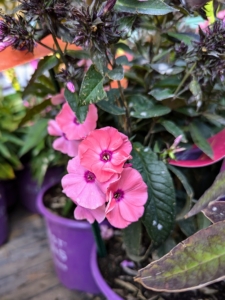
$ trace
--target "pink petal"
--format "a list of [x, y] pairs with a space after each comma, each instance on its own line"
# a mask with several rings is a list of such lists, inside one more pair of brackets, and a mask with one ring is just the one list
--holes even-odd
[[98, 116], [97, 113], [97, 109], [94, 104], [89, 105], [89, 109], [85, 121], [81, 124], [77, 123], [76, 116], [75, 114], [70, 107], [68, 103], [65, 103], [62, 108], [62, 109], [58, 115], [56, 116], [56, 120], [62, 130], [66, 135], [69, 140], [80, 140], [87, 136], [90, 132], [96, 128], [97, 120]]
[[142, 216], [144, 212], [144, 206], [134, 206], [129, 203], [130, 202], [125, 202], [123, 198], [118, 204], [121, 216], [122, 216], [122, 218], [130, 222], [134, 222], [138, 221], [139, 218], [142, 217]]
[[93, 223], [95, 220], [99, 223], [100, 223], [104, 220], [105, 216], [105, 206], [103, 205], [93, 210], [81, 207], [82, 206], [77, 206], [74, 212], [74, 215], [75, 219], [81, 220], [86, 219], [89, 223]]
[[60, 93], [56, 95], [52, 96], [51, 101], [52, 104], [54, 105], [58, 105], [64, 103], [66, 100], [64, 96], [64, 89], [62, 89]]
[[120, 210], [118, 205], [115, 205], [114, 209], [107, 213], [106, 216], [107, 219], [111, 225], [117, 228], [122, 228], [120, 229], [127, 227], [131, 222], [128, 221], [124, 219], [123, 218], [120, 213]]
[[62, 132], [58, 124], [55, 120], [50, 120], [49, 122], [48, 120], [48, 125], [47, 130], [49, 134], [49, 135], [56, 136], [62, 136]]
[[73, 157], [77, 156], [78, 152], [78, 147], [80, 143], [80, 141], [71, 141], [67, 140], [63, 137], [61, 137], [57, 139], [53, 142], [53, 148], [56, 150], [68, 155], [69, 156]]

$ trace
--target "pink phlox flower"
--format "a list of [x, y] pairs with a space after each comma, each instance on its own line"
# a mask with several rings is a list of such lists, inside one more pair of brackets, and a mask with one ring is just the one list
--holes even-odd
[[144, 211], [144, 206], [148, 198], [147, 187], [140, 174], [137, 170], [130, 168], [125, 168], [123, 171], [119, 180], [110, 184], [107, 193], [108, 204], [106, 208], [106, 217], [111, 225], [117, 228], [124, 228], [133, 222], [136, 222], [143, 215]]
[[105, 127], [93, 131], [82, 141], [79, 147], [79, 155], [81, 164], [95, 174], [97, 179], [101, 182], [107, 181], [115, 174], [119, 174], [122, 172], [124, 164], [127, 160], [133, 158], [129, 155], [132, 149], [132, 146], [127, 136], [121, 133], [116, 129], [112, 127]]
[[79, 123], [75, 114], [72, 110], [67, 102], [66, 102], [59, 113], [56, 117], [56, 120], [59, 125], [61, 129], [66, 135], [69, 140], [80, 140], [87, 136], [87, 134], [96, 128], [98, 116], [96, 106], [93, 104], [89, 105], [89, 108], [86, 119], [83, 123]]
[[62, 89], [60, 93], [53, 96], [52, 95], [51, 102], [53, 105], [58, 105], [64, 103], [66, 100], [64, 96], [64, 89]]
[[80, 163], [79, 157], [77, 156], [68, 162], [67, 170], [69, 174], [65, 175], [62, 179], [63, 192], [70, 198], [78, 205], [90, 209], [95, 209], [105, 204], [106, 200], [106, 195], [102, 189], [101, 184], [96, 178], [95, 174], [83, 167]]
[[54, 149], [68, 155], [68, 156], [73, 157], [77, 156], [78, 154], [78, 149], [80, 142], [80, 140], [68, 140], [66, 136], [61, 130], [59, 126], [55, 120], [51, 120], [48, 122], [48, 126], [47, 129], [49, 134], [53, 136], [57, 136], [60, 138], [55, 139], [55, 140], [52, 145]]
[[99, 223], [101, 223], [105, 218], [105, 205], [103, 205], [95, 209], [88, 209], [81, 206], [77, 206], [75, 209], [74, 214], [75, 219], [80, 220], [84, 220], [84, 219], [88, 221], [88, 222], [92, 224], [95, 220]]

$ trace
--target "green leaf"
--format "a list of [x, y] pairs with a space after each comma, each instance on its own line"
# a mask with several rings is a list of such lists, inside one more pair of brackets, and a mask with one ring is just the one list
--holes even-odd
[[197, 102], [202, 101], [202, 92], [201, 87], [198, 81], [194, 78], [193, 78], [189, 85], [189, 88], [192, 93], [194, 97]]
[[7, 147], [2, 143], [1, 142], [0, 140], [0, 155], [4, 157], [5, 158], [10, 158], [11, 155]]
[[74, 112], [75, 113], [77, 118], [80, 123], [82, 123], [85, 121], [88, 111], [88, 105], [84, 106], [80, 106], [79, 101], [79, 99], [77, 93], [73, 93], [69, 91], [67, 87], [65, 89], [64, 95], [71, 108]]
[[14, 134], [3, 132], [2, 133], [2, 137], [4, 140], [12, 143], [19, 146], [23, 146], [24, 142]]
[[73, 58], [78, 59], [89, 59], [90, 57], [90, 56], [87, 51], [81, 50], [68, 50], [66, 51], [66, 55], [67, 55]]
[[12, 166], [10, 164], [1, 162], [0, 165], [0, 180], [11, 179], [15, 178], [15, 176]]
[[195, 124], [191, 123], [189, 126], [190, 133], [194, 143], [198, 147], [208, 156], [212, 159], [214, 158], [213, 150], [212, 149], [210, 145], [207, 140], [203, 137], [202, 133], [200, 132], [198, 128]]
[[215, 123], [223, 125], [225, 125], [225, 118], [224, 118], [221, 116], [215, 114], [207, 113], [202, 113], [203, 116], [210, 121], [215, 124]]
[[192, 107], [180, 107], [182, 108], [178, 108], [174, 110], [180, 113], [191, 117], [195, 117], [200, 115], [200, 113], [196, 111], [197, 110]]
[[122, 80], [124, 78], [124, 74], [123, 67], [120, 65], [116, 66], [113, 70], [109, 70], [104, 74], [107, 76], [112, 80]]
[[171, 165], [169, 165], [167, 166], [169, 170], [175, 174], [182, 184], [183, 186], [186, 191], [187, 195], [192, 199], [194, 194], [193, 190], [186, 177], [179, 169]]
[[138, 271], [138, 274], [135, 280], [143, 285], [147, 288], [156, 291], [177, 292], [195, 289], [225, 279], [224, 271], [225, 267], [225, 239], [223, 238], [225, 234], [225, 222], [218, 222], [207, 228], [199, 231], [172, 249], [169, 253], [160, 259], [150, 264], [144, 268]]
[[[214, 182], [212, 186], [208, 189], [206, 191], [192, 208], [186, 216], [186, 217], [190, 217], [196, 214], [205, 209], [209, 206], [210, 207], [220, 198], [225, 195], [225, 171], [219, 173]], [[215, 214], [219, 214], [220, 212], [217, 208], [214, 212]], [[221, 218], [225, 218], [225, 215], [221, 215], [220, 214]], [[213, 211], [213, 206], [212, 209]]]
[[151, 0], [143, 2], [135, 0], [117, 0], [116, 4], [114, 8], [118, 11], [123, 12], [134, 14], [138, 14], [157, 15], [164, 15], [173, 12], [177, 11], [177, 10], [167, 5], [167, 4], [160, 0]]
[[148, 187], [148, 200], [145, 206], [145, 212], [142, 221], [145, 226], [148, 233], [152, 241], [156, 245], [158, 245], [165, 241], [169, 235], [174, 223], [175, 217], [175, 193], [173, 184], [172, 179], [168, 171], [166, 166], [163, 162], [158, 160], [156, 154], [151, 152], [150, 148], [145, 148], [139, 143], [134, 143], [133, 146], [132, 157], [133, 155], [132, 163], [134, 168], [136, 168], [141, 174], [144, 180]]
[[102, 74], [96, 69], [95, 65], [92, 65], [87, 72], [84, 77], [81, 86], [79, 97], [79, 101], [81, 105], [87, 105], [93, 103], [95, 103], [107, 97], [106, 93], [103, 88], [103, 84], [104, 78]]
[[40, 76], [46, 71], [55, 67], [59, 62], [58, 58], [55, 56], [45, 56], [38, 64], [38, 66], [31, 78], [28, 84], [24, 90], [23, 94], [23, 98], [24, 98], [29, 94], [29, 90], [33, 87], [31, 87], [32, 85], [39, 76]]
[[40, 141], [42, 141], [47, 134], [47, 126], [48, 120], [46, 119], [39, 119], [34, 125], [29, 127], [27, 134], [25, 138], [24, 145], [20, 150], [19, 152], [19, 156], [22, 156], [37, 145]]
[[154, 97], [157, 101], [161, 101], [169, 98], [172, 98], [174, 95], [171, 89], [167, 88], [165, 89], [156, 89], [150, 90], [152, 91], [148, 93], [148, 94]]
[[154, 63], [156, 64], [151, 64], [152, 69], [161, 74], [162, 75], [175, 75], [180, 73], [184, 71], [184, 68], [182, 67], [173, 67], [172, 65], [165, 63]]
[[51, 106], [51, 101], [52, 100], [48, 99], [46, 100], [45, 100], [41, 103], [32, 107], [33, 108], [28, 109], [25, 116], [24, 116], [19, 125], [23, 125], [27, 122], [31, 120], [32, 120], [33, 117], [41, 112], [49, 106]]
[[160, 122], [165, 128], [168, 132], [172, 134], [175, 138], [181, 135], [182, 135], [182, 140], [180, 141], [184, 142], [188, 142], [187, 141], [185, 134], [174, 122], [168, 120], [164, 120]]
[[155, 105], [153, 101], [150, 99], [146, 97], [139, 94], [135, 95], [133, 95], [128, 98], [129, 102], [129, 107], [131, 108], [131, 112], [130, 115], [135, 118], [144, 119], [161, 116], [164, 115], [168, 114], [171, 110], [171, 109], [165, 106], [158, 104]]
[[184, 33], [180, 33], [168, 32], [167, 35], [176, 39], [180, 41], [181, 41], [187, 45], [191, 47], [193, 47], [193, 41], [198, 41], [198, 37], [200, 37], [196, 34]]
[[123, 17], [118, 20], [119, 25], [118, 30], [120, 33], [121, 31], [121, 37], [122, 39], [126, 39], [130, 37], [132, 32], [132, 27], [134, 22], [136, 18], [136, 16], [125, 16], [127, 17]]
[[123, 241], [127, 255], [129, 256], [129, 258], [135, 261], [139, 261], [139, 258], [141, 246], [141, 240], [142, 226], [140, 221], [132, 223], [129, 226], [122, 230], [123, 237]]
[[97, 103], [97, 106], [101, 108], [103, 110], [111, 114], [116, 115], [124, 115], [125, 113], [125, 108], [120, 107], [116, 105], [115, 101], [120, 97], [120, 93], [118, 89], [111, 89], [107, 94], [108, 100], [102, 100]]

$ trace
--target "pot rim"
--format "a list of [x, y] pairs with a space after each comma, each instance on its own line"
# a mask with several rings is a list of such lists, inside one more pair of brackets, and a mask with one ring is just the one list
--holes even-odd
[[96, 283], [103, 295], [107, 297], [107, 299], [114, 300], [125, 300], [122, 298], [112, 290], [112, 289], [106, 282], [102, 275], [98, 266], [97, 257], [97, 249], [95, 243], [91, 251], [91, 256], [90, 261], [92, 274], [96, 282]]
[[42, 187], [38, 194], [37, 199], [37, 205], [38, 209], [43, 216], [48, 220], [55, 223], [61, 224], [61, 225], [73, 228], [88, 229], [92, 226], [88, 223], [89, 222], [73, 220], [62, 217], [57, 215], [52, 212], [51, 211], [51, 210], [44, 206], [43, 201], [43, 197], [46, 192], [52, 187], [58, 183], [60, 183], [60, 180], [59, 182], [49, 183]]

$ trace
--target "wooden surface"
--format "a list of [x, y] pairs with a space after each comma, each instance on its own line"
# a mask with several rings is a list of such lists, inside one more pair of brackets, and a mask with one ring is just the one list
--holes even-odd
[[0, 247], [0, 299], [3, 300], [84, 300], [100, 300], [104, 299], [101, 295], [96, 296], [76, 291], [69, 290], [62, 286], [55, 274], [46, 236], [45, 227], [43, 220], [39, 215], [29, 213], [24, 209], [19, 207], [9, 214], [10, 233], [8, 242]]

